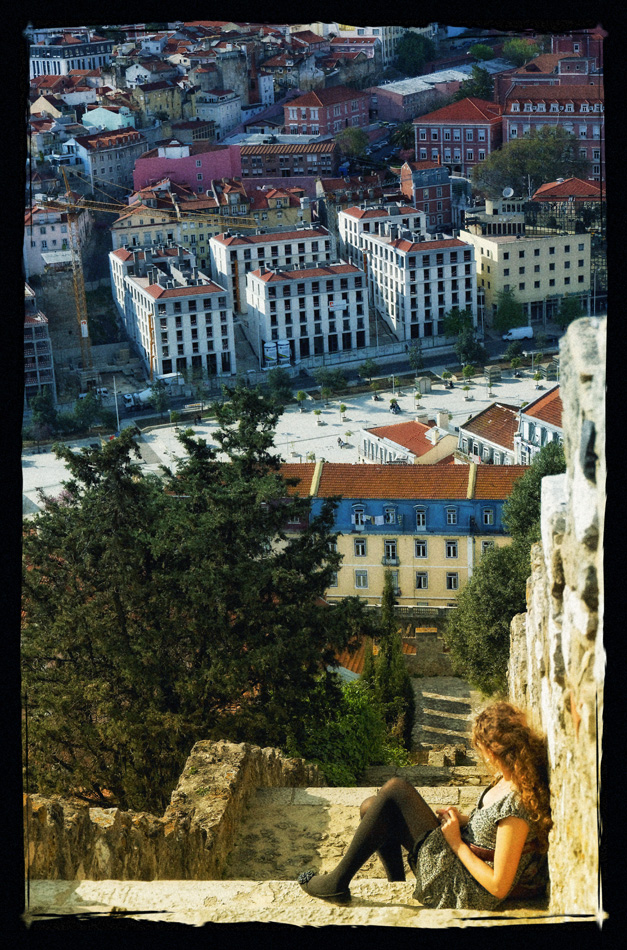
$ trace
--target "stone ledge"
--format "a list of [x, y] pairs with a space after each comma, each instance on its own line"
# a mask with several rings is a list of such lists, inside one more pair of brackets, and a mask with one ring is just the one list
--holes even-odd
[[30, 907], [23, 917], [27, 924], [48, 914], [109, 914], [122, 911], [132, 918], [145, 920], [184, 923], [199, 926], [206, 923], [276, 923], [319, 927], [336, 925], [361, 926], [365, 925], [432, 929], [446, 927], [491, 926], [540, 923], [581, 922], [583, 917], [557, 916], [539, 901], [528, 902], [526, 906], [514, 905], [503, 911], [432, 910], [424, 907], [413, 898], [414, 882], [390, 883], [384, 880], [354, 880], [351, 886], [353, 900], [347, 905], [334, 905], [307, 896], [295, 882], [275, 881], [167, 881], [137, 882], [109, 880], [105, 881], [30, 881]]

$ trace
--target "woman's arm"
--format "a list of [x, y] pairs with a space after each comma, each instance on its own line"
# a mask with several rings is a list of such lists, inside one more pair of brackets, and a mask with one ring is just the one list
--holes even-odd
[[450, 811], [454, 811], [457, 815], [459, 821], [460, 827], [464, 827], [468, 822], [471, 816], [459, 813], [457, 809], [453, 805], [448, 808], [439, 808], [435, 810], [437, 814], [441, 821], [442, 821], [445, 815]]
[[505, 898], [512, 886], [529, 829], [527, 822], [520, 818], [511, 816], [498, 822], [497, 827], [494, 869], [472, 852], [468, 845], [461, 840], [459, 817], [450, 810], [441, 827], [446, 841], [461, 862], [478, 882], [490, 893], [499, 899]]

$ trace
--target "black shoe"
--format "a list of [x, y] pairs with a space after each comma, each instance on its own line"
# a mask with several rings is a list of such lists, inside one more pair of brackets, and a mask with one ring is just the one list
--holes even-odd
[[338, 903], [347, 903], [351, 901], [352, 897], [349, 888], [331, 894], [325, 895], [315, 894], [310, 892], [307, 886], [311, 879], [316, 876], [316, 872], [312, 870], [308, 870], [298, 875], [297, 881], [304, 891], [311, 896], [321, 899]]

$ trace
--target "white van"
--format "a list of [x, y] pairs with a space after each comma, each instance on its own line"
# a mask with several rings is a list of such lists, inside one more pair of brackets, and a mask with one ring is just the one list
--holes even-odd
[[519, 340], [526, 339], [533, 339], [533, 328], [530, 326], [526, 326], [522, 327], [518, 327], [512, 328], [501, 337], [505, 341]]

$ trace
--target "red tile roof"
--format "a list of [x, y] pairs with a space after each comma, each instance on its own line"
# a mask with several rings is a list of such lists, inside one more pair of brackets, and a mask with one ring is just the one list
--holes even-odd
[[536, 73], [553, 73], [557, 71], [557, 66], [560, 60], [579, 57], [580, 53], [545, 53], [536, 57], [528, 63], [515, 70], [515, 74]]
[[422, 242], [413, 242], [404, 238], [389, 241], [389, 246], [405, 252], [420, 250], [424, 252], [455, 247], [462, 247], [466, 248], [471, 247], [471, 245], [456, 238], [440, 240], [429, 240]]
[[515, 101], [521, 102], [543, 100], [548, 102], [552, 100], [595, 103], [604, 101], [604, 88], [602, 83], [595, 82], [588, 85], [583, 84], [555, 85], [547, 85], [543, 83], [536, 83], [527, 85], [523, 83], [515, 85], [506, 95], [506, 112], [510, 109], [511, 103]]
[[534, 402], [524, 408], [523, 414], [537, 419], [560, 428], [562, 427], [562, 416], [563, 408], [558, 385], [551, 390], [541, 396]]
[[286, 478], [295, 478], [299, 480], [297, 485], [288, 487], [288, 495], [297, 495], [301, 497], [309, 497], [310, 490], [315, 468], [315, 463], [285, 463], [281, 465], [281, 474]]
[[211, 238], [226, 246], [266, 243], [280, 243], [284, 241], [292, 241], [298, 239], [303, 240], [310, 237], [314, 238], [318, 237], [323, 238], [329, 237], [328, 232], [314, 228], [295, 231], [257, 234], [242, 234], [232, 233], [229, 237], [226, 231]]
[[155, 299], [172, 298], [177, 298], [180, 296], [186, 296], [217, 293], [224, 294], [226, 290], [213, 282], [194, 286], [182, 286], [166, 289], [158, 284], [149, 285], [146, 289], [147, 293]]
[[356, 465], [348, 463], [334, 463], [326, 462], [323, 467], [317, 495], [322, 498], [337, 495], [353, 498], [455, 499], [466, 498], [468, 485], [469, 466], [456, 466], [436, 470], [432, 467], [412, 465], [399, 467], [382, 464], [370, 464]]
[[514, 434], [518, 429], [519, 411], [517, 406], [495, 403], [483, 410], [466, 423], [460, 425], [460, 429], [496, 444], [513, 452], [514, 448]]
[[240, 152], [242, 156], [259, 155], [292, 154], [327, 152], [331, 152], [337, 150], [337, 144], [331, 140], [329, 141], [317, 141], [297, 144], [291, 143], [244, 145], [240, 145]]
[[[358, 675], [362, 675], [366, 654], [366, 640], [364, 637], [355, 649], [346, 648], [341, 652], [336, 654], [336, 659], [340, 666]], [[402, 642], [402, 655], [416, 655], [416, 646]], [[376, 644], [373, 644], [373, 654], [378, 655], [378, 648]]]
[[342, 86], [331, 87], [319, 89], [309, 92], [290, 101], [289, 105], [301, 107], [310, 106], [323, 106], [332, 105], [349, 100], [360, 98], [369, 98], [369, 94]]
[[481, 123], [496, 121], [500, 119], [504, 108], [497, 103], [473, 97], [467, 98], [450, 104], [413, 120], [414, 125], [444, 122]]
[[272, 270], [262, 269], [257, 269], [250, 273], [265, 282], [287, 281], [294, 280], [301, 280], [310, 277], [323, 276], [334, 276], [354, 273], [359, 274], [364, 272], [354, 265], [346, 263], [334, 265], [322, 264], [318, 266], [286, 271], [280, 273]]
[[560, 182], [555, 181], [541, 185], [532, 196], [533, 201], [554, 200], [567, 200], [571, 198], [585, 200], [601, 200], [602, 196], [601, 183], [594, 181], [589, 181], [576, 178], [570, 178]]
[[434, 449], [435, 445], [426, 437], [426, 433], [435, 426], [435, 420], [430, 420], [428, 425], [412, 420], [407, 422], [385, 425], [365, 430], [378, 438], [386, 439], [406, 449], [416, 456], [421, 457]]
[[[369, 218], [389, 217], [395, 220], [399, 215], [391, 215], [387, 208], [373, 208], [363, 209], [355, 206], [345, 209], [344, 213], [358, 219]], [[410, 205], [402, 205], [400, 209], [400, 214], [418, 214], [420, 210]]]
[[506, 499], [510, 495], [516, 481], [520, 478], [529, 470], [530, 466], [518, 465], [501, 466], [497, 465], [477, 465], [474, 498], [487, 500]]

